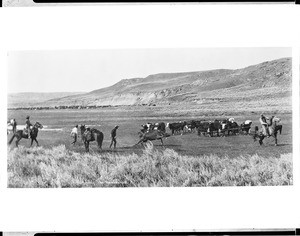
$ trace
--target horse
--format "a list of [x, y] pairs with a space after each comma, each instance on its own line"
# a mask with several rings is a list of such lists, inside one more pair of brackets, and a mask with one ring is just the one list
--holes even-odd
[[104, 137], [103, 133], [100, 131], [96, 129], [92, 128], [93, 129], [87, 128], [86, 129], [85, 125], [81, 125], [80, 128], [82, 141], [83, 141], [85, 146], [86, 152], [89, 152], [89, 143], [93, 141], [96, 141], [99, 149], [102, 150], [102, 144]]
[[[277, 117], [273, 117], [270, 121], [269, 128], [268, 126], [270, 136], [274, 137], [275, 141], [275, 145], [276, 147], [278, 145], [277, 140], [277, 135], [279, 130], [280, 135], [282, 131], [282, 126], [281, 124], [277, 124], [279, 123], [281, 119]], [[262, 145], [263, 143], [263, 139], [268, 136], [262, 133], [264, 132], [258, 132], [258, 127], [255, 127], [255, 132], [253, 136], [254, 142], [256, 141], [256, 138], [259, 138], [259, 144]]]
[[[39, 144], [37, 140], [37, 137], [39, 129], [41, 129], [44, 127], [38, 122], [37, 121], [31, 130], [30, 133], [31, 144], [30, 147], [32, 146], [34, 140], [36, 143], [38, 147], [39, 145]], [[10, 145], [15, 137], [16, 139], [17, 137], [16, 143], [17, 148], [18, 146], [19, 141], [23, 138], [28, 139], [28, 134], [23, 131], [25, 130], [17, 130], [13, 135], [8, 144]]]
[[135, 146], [141, 143], [146, 143], [144, 142], [150, 141], [150, 142], [154, 140], [160, 140], [162, 144], [162, 146], [164, 146], [162, 138], [163, 139], [164, 137], [168, 137], [172, 135], [166, 133], [159, 130], [151, 130], [153, 131], [145, 132], [146, 133], [140, 132], [138, 134], [140, 139], [138, 143], [133, 146]]

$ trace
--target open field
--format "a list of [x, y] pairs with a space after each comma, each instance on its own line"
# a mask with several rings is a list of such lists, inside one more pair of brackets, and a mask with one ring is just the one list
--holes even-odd
[[[89, 110], [49, 110], [35, 111], [13, 110], [8, 110], [8, 118], [14, 117], [20, 125], [25, 122], [26, 115], [30, 112], [32, 123], [38, 121], [49, 129], [59, 129], [52, 131], [40, 131], [38, 137], [41, 146], [48, 148], [64, 144], [67, 149], [78, 152], [84, 152], [84, 146], [80, 139], [78, 143], [74, 146], [70, 145], [71, 139], [70, 134], [72, 127], [78, 124], [85, 124], [99, 129], [104, 133], [103, 152], [112, 152], [108, 149], [110, 142], [110, 132], [116, 124], [120, 126], [117, 133], [117, 153], [132, 153], [134, 152], [138, 154], [142, 152], [142, 146], [132, 147], [139, 141], [137, 133], [140, 129], [142, 124], [149, 122], [160, 122], [158, 121], [170, 122], [194, 119], [207, 119], [205, 120], [232, 116], [206, 116], [201, 111], [197, 117], [194, 112], [185, 112], [178, 110], [173, 112], [162, 107], [113, 107], [108, 108]], [[252, 155], [256, 154], [267, 157], [277, 157], [281, 154], [292, 153], [292, 118], [291, 114], [276, 114], [282, 119], [283, 133], [278, 136], [279, 147], [274, 147], [274, 142], [273, 138], [263, 140], [265, 145], [260, 147], [258, 142], [253, 142], [252, 136], [246, 135], [242, 135], [226, 137], [207, 137], [199, 136], [195, 133], [191, 133], [172, 136], [164, 140], [165, 148], [171, 148], [183, 155], [208, 155], [212, 154], [220, 156], [226, 155], [233, 157], [244, 155]], [[259, 125], [258, 120], [259, 114], [250, 114], [237, 114], [233, 115], [238, 123], [241, 123], [247, 119], [251, 119], [253, 122], [252, 126]], [[22, 139], [19, 144], [27, 147], [31, 146], [29, 140]], [[91, 152], [97, 152], [97, 148], [95, 143], [91, 143]], [[154, 141], [155, 148], [162, 149], [160, 141]], [[11, 136], [12, 135], [8, 135], [8, 140]], [[14, 143], [10, 146], [14, 147]]]
[[[242, 135], [223, 137], [213, 137], [199, 136], [195, 133], [187, 133], [183, 135], [175, 135], [164, 139], [164, 148], [159, 141], [153, 141], [154, 148], [149, 147], [145, 148], [141, 145], [135, 146], [139, 139], [137, 134], [143, 124], [150, 122], [171, 122], [183, 120], [200, 119], [210, 120], [227, 117], [205, 114], [195, 116], [195, 111], [165, 109], [161, 107], [110, 107], [110, 108], [79, 110], [8, 110], [8, 118], [14, 117], [20, 126], [28, 113], [31, 117], [31, 123], [38, 122], [48, 127], [38, 133], [38, 140], [41, 147], [27, 148], [31, 145], [29, 140], [22, 139], [18, 150], [13, 142], [8, 151], [8, 187], [123, 187], [146, 186], [232, 186], [265, 185], [287, 185], [292, 184], [292, 114], [277, 114], [282, 120], [283, 132], [277, 136], [279, 145], [275, 147], [273, 138], [265, 139], [263, 147], [253, 140], [252, 135]], [[85, 153], [85, 148], [80, 138], [75, 146], [71, 145], [70, 130], [77, 124], [85, 124], [101, 130], [104, 134], [103, 150], [99, 151], [95, 143], [90, 144], [90, 153]], [[259, 114], [248, 113], [236, 114], [232, 116], [239, 124], [250, 118], [253, 122], [252, 127], [258, 124]], [[109, 150], [110, 138], [110, 131], [116, 125], [120, 126], [117, 133], [117, 150]]]

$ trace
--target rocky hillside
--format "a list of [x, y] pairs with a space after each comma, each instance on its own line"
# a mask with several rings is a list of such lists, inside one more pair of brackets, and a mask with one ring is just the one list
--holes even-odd
[[205, 104], [225, 102], [260, 102], [263, 100], [269, 100], [275, 103], [289, 103], [286, 99], [290, 99], [292, 88], [292, 58], [283, 58], [281, 59], [264, 62], [256, 65], [252, 65], [242, 69], [230, 70], [223, 69], [206, 71], [177, 73], [162, 73], [149, 76], [145, 78], [124, 79], [112, 86], [92, 91], [88, 93], [58, 98], [50, 100], [45, 103], [50, 106], [61, 105], [128, 105], [145, 105], [154, 104], [159, 105], [183, 103], [194, 104]]

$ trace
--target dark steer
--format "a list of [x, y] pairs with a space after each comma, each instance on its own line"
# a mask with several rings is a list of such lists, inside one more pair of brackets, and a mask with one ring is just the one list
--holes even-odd
[[134, 145], [137, 145], [141, 143], [144, 143], [148, 141], [160, 140], [162, 144], [162, 147], [164, 144], [162, 139], [170, 136], [170, 135], [161, 131], [157, 130], [153, 130], [145, 133], [140, 132], [139, 134], [140, 138], [139, 142], [136, 144]]
[[166, 132], [166, 124], [163, 122], [158, 122], [160, 123], [155, 123], [154, 126], [155, 127], [152, 129], [157, 130], [164, 132]]
[[212, 137], [214, 132], [218, 133], [217, 134], [218, 137], [219, 135], [220, 130], [221, 132], [221, 124], [219, 120], [216, 120], [212, 122], [209, 122], [208, 130], [207, 131], [209, 135], [210, 136]]
[[251, 126], [252, 122], [250, 122], [246, 124], [245, 123], [245, 122], [241, 124], [240, 127], [240, 133], [243, 134], [250, 134], [251, 132]]
[[207, 134], [209, 126], [209, 122], [207, 121], [201, 121], [203, 122], [199, 122], [198, 125], [197, 129], [199, 137], [202, 133], [204, 136]]
[[183, 134], [183, 130], [186, 124], [185, 122], [179, 122], [177, 123], [168, 123], [167, 126], [171, 131], [172, 135], [174, 135], [176, 133], [181, 133], [181, 135]]

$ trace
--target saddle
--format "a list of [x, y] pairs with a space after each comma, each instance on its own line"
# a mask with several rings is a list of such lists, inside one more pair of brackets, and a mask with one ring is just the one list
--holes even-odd
[[94, 141], [95, 140], [93, 134], [95, 131], [96, 130], [90, 129], [89, 129], [84, 132], [84, 136], [87, 141]]
[[[272, 135], [274, 133], [274, 129], [271, 127], [266, 127], [267, 131], [268, 129], [269, 135]], [[264, 135], [264, 132], [262, 127], [259, 131], [260, 136], [261, 135]]]
[[[29, 133], [28, 135], [28, 131], [25, 127], [23, 130], [23, 135], [28, 137]], [[30, 130], [30, 134], [32, 132], [31, 128]]]

